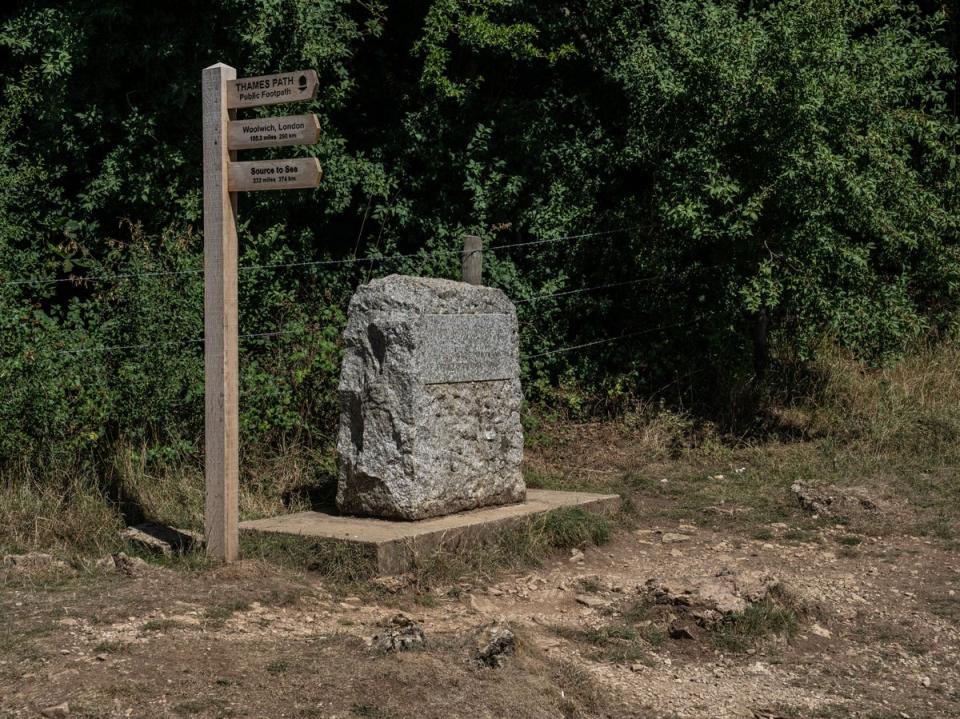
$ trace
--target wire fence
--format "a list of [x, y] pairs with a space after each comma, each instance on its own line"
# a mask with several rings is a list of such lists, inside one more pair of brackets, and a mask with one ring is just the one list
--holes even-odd
[[[442, 255], [465, 257], [469, 254], [453, 249], [444, 251], [435, 249], [428, 253], [422, 250], [417, 252], [292, 262], [279, 262], [238, 266], [239, 273], [299, 268], [343, 266], [419, 258], [426, 259]], [[139, 278], [173, 277], [203, 274], [203, 269], [178, 270], [84, 276], [80, 275], [63, 278], [28, 278], [0, 281], [0, 286], [36, 286], [67, 283], [78, 285], [95, 282], [116, 282]], [[520, 360], [532, 360], [617, 342], [631, 338], [696, 324], [698, 320], [652, 327], [544, 351], [520, 355]], [[634, 279], [560, 290], [518, 299], [514, 304], [518, 306], [532, 305], [547, 300], [661, 281], [670, 275], [664, 273]], [[56, 354], [69, 355], [183, 347], [205, 343], [203, 336], [159, 342], [94, 346], [59, 350]], [[575, 241], [588, 238], [607, 237], [635, 231], [638, 227], [630, 227], [493, 245], [473, 252], [487, 253]], [[239, 339], [270, 339], [302, 332], [304, 327], [293, 329], [277, 329], [270, 331], [237, 335]]]
[[[24, 278], [9, 280], [0, 280], [0, 286], [39, 286], [49, 284], [70, 284], [81, 285], [94, 282], [113, 282], [131, 279], [196, 275], [205, 271], [201, 268], [182, 270], [156, 271], [133, 273], [122, 273], [107, 275], [74, 275], [63, 278]], [[419, 251], [412, 253], [405, 253], [307, 261], [242, 265], [237, 268], [239, 272], [326, 266], [340, 266], [393, 261], [402, 259], [425, 258], [429, 256], [425, 251]], [[620, 229], [555, 237], [524, 242], [495, 245], [476, 251], [482, 253], [521, 247], [526, 247], [630, 232], [637, 228]], [[459, 250], [435, 250], [430, 251], [434, 257], [438, 254], [453, 257], [461, 257], [465, 254]]]
[[706, 318], [701, 318], [694, 320], [668, 324], [642, 330], [629, 332], [588, 342], [531, 354], [520, 355], [520, 360], [530, 360], [611, 343], [634, 337], [656, 333], [669, 329], [685, 327], [701, 324]]

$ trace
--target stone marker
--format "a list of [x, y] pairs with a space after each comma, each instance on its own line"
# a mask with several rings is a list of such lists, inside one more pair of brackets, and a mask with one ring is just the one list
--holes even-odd
[[514, 306], [500, 290], [446, 280], [392, 275], [360, 287], [350, 301], [339, 390], [341, 417], [338, 442], [339, 470], [337, 505], [342, 513], [398, 519], [416, 520], [484, 506], [524, 501], [525, 488], [520, 469], [523, 443], [519, 412], [522, 397], [519, 379], [517, 322]]

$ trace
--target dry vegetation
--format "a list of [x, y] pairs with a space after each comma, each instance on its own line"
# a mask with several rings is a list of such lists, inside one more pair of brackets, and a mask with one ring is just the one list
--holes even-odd
[[[840, 356], [793, 379], [794, 391], [768, 404], [760, 420], [737, 432], [676, 408], [642, 404], [610, 421], [581, 422], [545, 414], [527, 418], [526, 477], [531, 486], [620, 492], [626, 498], [620, 515], [606, 519], [576, 511], [561, 512], [508, 533], [481, 550], [421, 558], [415, 571], [393, 583], [372, 580], [366, 558], [339, 545], [309, 548], [253, 538], [244, 545], [245, 562], [237, 567], [211, 567], [197, 554], [156, 560], [132, 578], [101, 570], [93, 561], [107, 551], [135, 551], [115, 538], [126, 510], [186, 527], [198, 525], [202, 499], [200, 473], [186, 466], [157, 475], [136, 452], [116, 464], [118, 495], [100, 495], [79, 475], [62, 495], [7, 475], [0, 503], [0, 544], [4, 552], [46, 550], [70, 565], [35, 573], [1, 573], [0, 714], [20, 717], [68, 697], [76, 716], [268, 716], [769, 717], [938, 717], [958, 714], [960, 690], [956, 548], [960, 529], [960, 485], [956, 471], [960, 449], [960, 352], [946, 347], [888, 369], [868, 370]], [[704, 628], [675, 608], [653, 602], [642, 588], [651, 577], [708, 576], [726, 567], [777, 572], [788, 588]], [[307, 506], [311, 498], [300, 489], [315, 479], [317, 462], [295, 452], [255, 470], [265, 481], [248, 483], [242, 510], [248, 517]], [[468, 662], [470, 637], [494, 616], [507, 620], [519, 636], [517, 654], [501, 669], [479, 669]], [[869, 496], [871, 510], [842, 517], [815, 516], [801, 507], [790, 487], [796, 482]], [[400, 609], [421, 623], [429, 641], [420, 651], [386, 656], [370, 648], [367, 640]], [[660, 533], [681, 528], [690, 536], [678, 545], [660, 544]], [[587, 552], [581, 564], [568, 560], [572, 548]]]
[[[903, 519], [912, 522], [914, 531], [951, 538], [957, 530], [960, 484], [952, 476], [960, 458], [960, 348], [946, 346], [914, 355], [889, 368], [871, 369], [841, 355], [777, 379], [791, 389], [771, 398], [738, 390], [727, 405], [736, 408], [750, 407], [751, 422], [711, 421], [659, 403], [638, 403], [615, 420], [581, 423], [547, 412], [527, 417], [527, 478], [530, 486], [570, 489], [609, 489], [677, 500], [676, 511], [685, 512], [721, 504], [744, 505], [772, 516], [793, 510], [794, 499], [785, 491], [794, 481], [864, 486], [900, 506], [909, 498]], [[124, 523], [149, 519], [184, 528], [202, 529], [203, 472], [198, 463], [152, 464], [142, 449], [119, 447], [110, 477], [93, 477], [80, 468], [60, 471], [59, 481], [33, 476], [28, 468], [5, 470], [0, 477], [0, 549], [7, 552], [50, 548], [68, 556], [98, 554], [120, 549], [115, 532]], [[333, 455], [293, 448], [271, 458], [245, 457], [245, 478], [240, 515], [251, 518], [304, 509], [323, 497], [334, 475]], [[736, 478], [736, 483], [710, 480], [717, 474]]]

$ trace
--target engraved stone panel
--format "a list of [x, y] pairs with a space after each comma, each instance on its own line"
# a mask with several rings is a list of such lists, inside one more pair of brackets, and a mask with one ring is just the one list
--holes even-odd
[[506, 314], [428, 314], [423, 316], [421, 323], [422, 344], [418, 349], [421, 381], [425, 384], [451, 383], [510, 379], [518, 376], [517, 356], [514, 344], [515, 316]]

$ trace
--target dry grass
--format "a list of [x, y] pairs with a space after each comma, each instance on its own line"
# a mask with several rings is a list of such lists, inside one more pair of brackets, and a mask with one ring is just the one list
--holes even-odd
[[800, 510], [790, 488], [795, 481], [860, 488], [890, 506], [867, 530], [877, 532], [903, 531], [949, 539], [960, 535], [960, 483], [956, 470], [960, 460], [960, 348], [945, 346], [914, 355], [893, 367], [872, 370], [837, 352], [822, 361], [781, 373], [779, 395], [767, 394], [767, 402], [746, 426], [722, 425], [658, 406], [641, 406], [618, 421], [578, 423], [538, 421], [535, 425], [526, 457], [526, 477], [531, 487], [618, 492], [631, 499], [643, 514], [742, 527], [750, 534], [763, 530], [763, 524], [790, 520], [799, 533], [815, 526]]
[[123, 525], [122, 519], [110, 500], [94, 482], [79, 477], [58, 485], [51, 485], [31, 475], [28, 469], [0, 474], [0, 551], [13, 552], [42, 549], [68, 556], [79, 554], [99, 554], [116, 544], [116, 533]]
[[826, 378], [821, 398], [808, 398], [806, 403], [809, 414], [809, 433], [814, 436], [827, 436], [850, 441], [852, 450], [880, 458], [892, 455], [927, 458], [932, 454], [941, 462], [957, 463], [960, 452], [960, 348], [947, 345], [915, 354], [888, 368], [868, 369], [844, 355], [836, 354], [821, 363], [817, 370]]
[[[202, 530], [205, 488], [202, 466], [190, 460], [167, 464], [151, 462], [145, 449], [121, 445], [114, 450], [109, 470], [102, 476], [83, 466], [70, 466], [48, 471], [42, 478], [26, 465], [0, 472], [0, 552], [51, 551], [66, 557], [93, 556], [124, 549], [116, 533], [126, 525], [148, 520], [186, 529]], [[305, 488], [315, 482], [316, 466], [329, 464], [327, 460], [318, 460], [304, 449], [292, 449], [274, 457], [256, 460], [244, 468], [240, 498], [240, 512], [243, 519], [275, 515], [309, 508], [310, 501]]]
[[[662, 404], [637, 402], [617, 420], [574, 424], [531, 413], [525, 417], [527, 447], [525, 471], [529, 487], [618, 492], [647, 512], [752, 526], [793, 518], [796, 532], [809, 530], [788, 487], [796, 481], [860, 486], [892, 502], [911, 502], [889, 527], [948, 539], [960, 535], [960, 481], [955, 470], [960, 462], [960, 347], [943, 346], [921, 352], [890, 368], [870, 369], [837, 352], [820, 362], [780, 372], [778, 394], [766, 393], [767, 401], [750, 426], [738, 431]], [[39, 477], [26, 467], [9, 468], [0, 475], [0, 551], [48, 550], [67, 556], [100, 554], [121, 549], [115, 533], [122, 525], [148, 519], [184, 528], [201, 529], [204, 495], [202, 468], [195, 459], [166, 464], [150, 461], [145, 449], [118, 446], [104, 477], [81, 467], [66, 467]], [[311, 492], [331, 486], [332, 453], [293, 448], [269, 457], [244, 457], [240, 514], [247, 519], [309, 508]], [[448, 576], [453, 571], [488, 571], [476, 558], [446, 560], [424, 557], [421, 575]], [[552, 528], [552, 546], [572, 546], [583, 541], [584, 521], [570, 523], [568, 537], [562, 524]], [[500, 566], [496, 553], [524, 556], [536, 542], [529, 538], [513, 546], [492, 547], [490, 566]], [[322, 562], [349, 576], [354, 562], [335, 553]]]
[[[148, 462], [146, 450], [126, 448], [116, 453], [114, 483], [119, 487], [124, 501], [138, 507], [144, 516], [167, 525], [202, 530], [205, 490], [203, 468], [199, 464], [186, 462], [156, 467]], [[250, 460], [243, 468], [242, 489], [240, 496], [240, 515], [243, 520], [309, 509], [310, 503], [305, 489], [313, 483], [314, 466], [325, 461], [302, 448], [293, 448], [275, 456]]]

